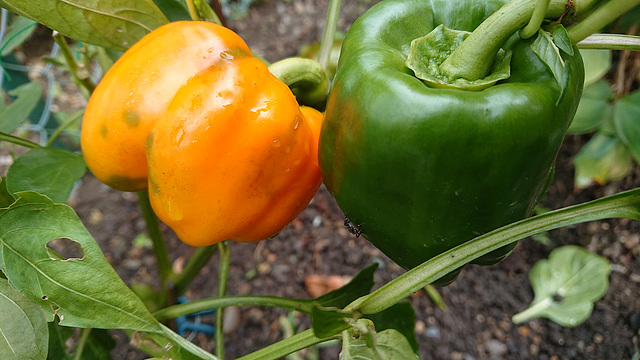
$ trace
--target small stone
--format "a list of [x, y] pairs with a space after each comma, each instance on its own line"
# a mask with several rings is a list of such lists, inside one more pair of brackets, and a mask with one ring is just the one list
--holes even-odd
[[509, 350], [508, 349], [507, 345], [499, 341], [494, 339], [491, 339], [486, 342], [485, 347], [489, 354], [493, 356], [500, 356], [505, 354]]
[[240, 323], [240, 313], [238, 307], [232, 306], [224, 309], [223, 332], [225, 334], [229, 334], [235, 331], [239, 327]]
[[426, 336], [429, 338], [436, 339], [440, 338], [440, 329], [434, 326], [431, 326], [426, 329]]
[[594, 333], [593, 339], [594, 343], [599, 344], [603, 342], [604, 338], [603, 334], [597, 333], [595, 335]]
[[526, 337], [527, 337], [530, 335], [531, 331], [529, 327], [525, 325], [521, 325], [523, 326], [518, 327], [518, 332], [521, 336]]

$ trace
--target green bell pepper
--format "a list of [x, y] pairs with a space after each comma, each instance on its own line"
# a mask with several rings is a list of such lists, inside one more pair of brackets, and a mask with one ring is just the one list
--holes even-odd
[[[582, 92], [584, 71], [579, 51], [573, 45], [573, 55], [561, 53], [567, 69], [564, 89], [560, 86], [549, 69], [530, 48], [533, 38], [524, 40], [513, 34], [502, 48], [511, 52], [510, 77], [480, 91], [429, 87], [405, 65], [413, 40], [426, 35], [439, 25], [458, 30], [473, 31], [479, 24], [503, 5], [506, 1], [446, 0], [387, 0], [375, 5], [356, 21], [347, 33], [326, 110], [320, 141], [319, 160], [325, 184], [349, 220], [350, 231], [363, 236], [402, 267], [409, 269], [443, 252], [482, 234], [530, 215], [546, 191], [552, 177], [555, 160], [563, 138], [576, 110]], [[473, 262], [487, 266], [502, 261], [512, 250], [515, 245], [494, 250]], [[453, 281], [461, 269], [452, 269], [452, 273], [438, 281], [442, 285]]]

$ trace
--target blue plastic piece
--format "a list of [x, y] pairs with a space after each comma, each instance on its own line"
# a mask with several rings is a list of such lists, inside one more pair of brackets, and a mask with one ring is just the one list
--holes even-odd
[[[190, 331], [191, 333], [197, 332], [202, 333], [209, 336], [213, 336], [215, 332], [215, 328], [213, 325], [200, 323], [200, 318], [205, 315], [215, 314], [215, 309], [212, 309], [186, 315], [180, 316], [176, 318], [177, 333], [183, 337], [186, 337], [186, 332]], [[189, 300], [184, 297], [179, 297], [177, 300], [179, 304], [189, 303]]]

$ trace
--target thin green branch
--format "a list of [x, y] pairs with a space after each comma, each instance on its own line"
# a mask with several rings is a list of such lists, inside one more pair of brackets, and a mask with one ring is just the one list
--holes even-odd
[[578, 48], [583, 49], [600, 49], [619, 50], [640, 51], [640, 36], [611, 34], [594, 34], [577, 43]]
[[81, 118], [82, 118], [83, 113], [84, 112], [80, 111], [75, 114], [71, 116], [56, 128], [56, 129], [51, 135], [48, 140], [46, 144], [47, 147], [51, 146], [55, 140], [59, 137], [64, 130], [70, 126], [75, 122]]
[[311, 299], [294, 299], [271, 296], [264, 296], [246, 295], [244, 296], [231, 296], [210, 298], [193, 301], [188, 303], [175, 305], [156, 311], [153, 315], [157, 320], [162, 321], [202, 311], [231, 306], [257, 306], [276, 307], [308, 313], [310, 313], [313, 306]]
[[58, 44], [65, 59], [70, 72], [78, 85], [85, 88], [90, 95], [94, 91], [96, 86], [91, 80], [89, 75], [89, 71], [84, 66], [80, 67], [74, 58], [72, 54], [68, 44], [65, 39], [64, 36], [56, 31], [54, 31], [52, 36], [53, 36], [54, 41]]
[[265, 360], [280, 359], [287, 355], [314, 345], [334, 339], [334, 337], [323, 338], [319, 338], [315, 336], [312, 329], [310, 329], [299, 333], [259, 350], [239, 358], [235, 360]]
[[160, 283], [165, 296], [167, 296], [168, 287], [167, 289], [168, 279], [172, 276], [173, 272], [172, 267], [165, 240], [160, 229], [159, 221], [152, 208], [149, 199], [149, 195], [147, 191], [139, 191], [137, 194], [141, 212], [145, 221], [148, 234], [152, 242], [152, 247], [156, 258]]
[[186, 0], [186, 2], [188, 10], [190, 16], [193, 21], [197, 21], [201, 20], [195, 7], [194, 0]]
[[216, 245], [211, 245], [209, 246], [197, 248], [194, 253], [188, 261], [181, 273], [175, 275], [173, 279], [174, 288], [177, 295], [183, 294], [200, 271], [207, 263], [211, 257], [218, 249]]
[[74, 353], [73, 360], [78, 360], [82, 359], [83, 352], [92, 329], [90, 328], [83, 328], [81, 331], [79, 339]]
[[568, 29], [569, 36], [574, 44], [579, 42], [591, 35], [599, 31], [605, 26], [634, 7], [640, 4], [640, 0], [611, 0], [596, 9], [585, 18], [577, 24]]
[[640, 188], [581, 204], [553, 211], [514, 223], [495, 230], [454, 248], [431, 259], [395, 279], [373, 292], [353, 302], [346, 308], [360, 314], [370, 314], [379, 312], [395, 304], [421, 288], [440, 278], [448, 273], [485, 254], [516, 241], [538, 233], [573, 224], [609, 218], [625, 218], [640, 220]]
[[[228, 280], [230, 261], [230, 248], [229, 247], [228, 240], [218, 243], [219, 257], [220, 261], [219, 263], [218, 278], [217, 297], [221, 298], [225, 297]], [[215, 354], [220, 360], [224, 360], [225, 355], [224, 346], [224, 333], [223, 329], [224, 321], [224, 308], [221, 307], [216, 310], [215, 325]]]
[[207, 1], [203, 0], [193, 0], [193, 4], [197, 12], [198, 17], [202, 20], [214, 23], [223, 26], [222, 22], [215, 11], [211, 7]]
[[0, 142], [6, 142], [25, 147], [30, 148], [35, 148], [40, 147], [40, 145], [34, 142], [3, 132], [0, 132]]
[[536, 0], [536, 2], [533, 13], [528, 24], [524, 28], [519, 31], [519, 36], [524, 39], [530, 38], [537, 33], [544, 19], [550, 0]]
[[330, 0], [322, 39], [319, 52], [319, 62], [323, 69], [326, 71], [329, 64], [331, 52], [332, 49], [340, 11], [341, 4], [341, 0]]

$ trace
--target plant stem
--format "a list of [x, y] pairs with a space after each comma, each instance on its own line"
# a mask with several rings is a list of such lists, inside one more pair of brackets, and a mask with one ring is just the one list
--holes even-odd
[[164, 238], [160, 229], [159, 222], [152, 208], [149, 199], [148, 191], [137, 191], [139, 206], [145, 222], [148, 234], [152, 242], [152, 246], [156, 259], [161, 287], [166, 297], [168, 289], [167, 285], [169, 277], [173, 274], [171, 263]]
[[547, 308], [553, 300], [548, 297], [537, 303], [532, 305], [523, 311], [517, 314], [513, 315], [512, 320], [513, 324], [517, 324], [539, 316], [541, 309]]
[[577, 24], [568, 29], [569, 36], [573, 43], [577, 43], [586, 38], [590, 35], [600, 30], [605, 26], [626, 12], [640, 3], [640, 0], [611, 0], [596, 9], [584, 19]]
[[[527, 24], [534, 10], [535, 0], [512, 0], [489, 17], [476, 28], [470, 36], [439, 66], [442, 72], [452, 78], [462, 78], [473, 81], [485, 77], [491, 68], [495, 55], [510, 36]], [[544, 17], [551, 18], [559, 18], [565, 12], [566, 0], [551, 0]]]
[[82, 355], [90, 333], [92, 329], [90, 328], [83, 328], [80, 334], [80, 335], [74, 354], [73, 360], [78, 360], [82, 359]]
[[619, 50], [640, 51], [640, 36], [611, 34], [593, 34], [577, 43], [578, 48], [583, 49], [600, 49]]
[[13, 144], [29, 148], [35, 148], [40, 147], [40, 145], [34, 142], [15, 136], [2, 132], [0, 132], [0, 142], [5, 141], [3, 142], [13, 143]]
[[[225, 298], [228, 280], [230, 261], [230, 248], [229, 248], [228, 240], [218, 243], [220, 261], [219, 266], [218, 277], [217, 298]], [[220, 307], [216, 309], [215, 326], [215, 354], [220, 360], [224, 360], [224, 333], [223, 329], [224, 323], [224, 307]]]
[[72, 124], [78, 120], [82, 117], [83, 113], [84, 112], [80, 111], [70, 117], [60, 125], [59, 125], [49, 138], [45, 146], [48, 147], [52, 145], [54, 141], [58, 138], [61, 133]]
[[537, 33], [544, 19], [550, 0], [537, 0], [534, 9], [533, 13], [527, 25], [519, 31], [519, 36], [524, 39], [530, 38]]
[[197, 12], [194, 4], [194, 0], [186, 0], [186, 2], [189, 14], [192, 20], [193, 21], [197, 21], [201, 20]]
[[68, 67], [73, 77], [77, 82], [78, 85], [85, 88], [90, 95], [95, 89], [96, 85], [90, 80], [88, 69], [84, 68], [83, 64], [81, 72], [81, 68], [75, 60], [68, 45], [68, 44], [64, 38], [64, 36], [56, 31], [54, 31], [52, 36], [53, 36], [54, 41], [58, 44], [65, 59]]
[[364, 314], [370, 314], [379, 312], [395, 304], [421, 288], [452, 271], [481, 256], [503, 246], [535, 234], [568, 225], [608, 218], [627, 218], [640, 221], [640, 188], [632, 190], [589, 202], [553, 211], [507, 225], [469, 241], [431, 259], [384, 285], [375, 291], [356, 300], [345, 309]]
[[319, 338], [315, 336], [312, 329], [310, 329], [299, 333], [259, 350], [239, 358], [235, 360], [257, 360], [280, 359], [287, 355], [312, 346], [322, 342], [328, 341], [333, 339], [333, 337], [323, 338]]
[[197, 17], [202, 20], [214, 23], [223, 26], [222, 22], [215, 11], [214, 11], [206, 0], [193, 0], [193, 4], [197, 13]]
[[297, 98], [300, 103], [308, 105], [315, 105], [324, 102], [328, 94], [329, 88], [329, 80], [323, 67], [317, 62], [311, 59], [296, 57], [284, 59], [270, 65], [269, 68], [270, 72], [292, 89]]
[[340, 11], [341, 4], [341, 0], [330, 0], [322, 39], [321, 40], [319, 55], [319, 62], [325, 72], [329, 64], [331, 52], [332, 49]]
[[228, 296], [220, 298], [211, 298], [198, 300], [183, 304], [174, 305], [157, 311], [153, 315], [157, 320], [161, 321], [206, 310], [231, 306], [261, 306], [276, 307], [308, 313], [311, 313], [313, 299], [294, 299], [271, 296], [255, 296], [247, 295], [245, 296]]
[[211, 257], [218, 249], [216, 245], [211, 245], [209, 246], [197, 248], [189, 260], [181, 273], [174, 276], [174, 283], [175, 293], [179, 295], [183, 294], [202, 268], [205, 266]]

